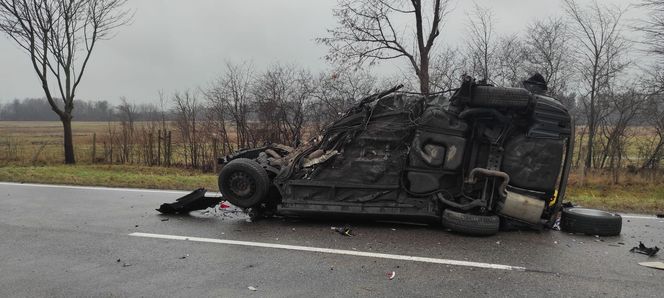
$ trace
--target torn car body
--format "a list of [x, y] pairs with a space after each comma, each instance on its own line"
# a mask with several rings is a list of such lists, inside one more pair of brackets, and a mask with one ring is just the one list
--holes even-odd
[[238, 206], [286, 216], [321, 215], [355, 216], [420, 221], [445, 222], [445, 214], [475, 216], [471, 220], [493, 218], [537, 227], [552, 225], [563, 201], [573, 147], [574, 133], [573, 119], [563, 105], [555, 99], [520, 88], [505, 88], [478, 84], [467, 76], [452, 97], [411, 95], [390, 90], [363, 99], [306, 145], [294, 148], [282, 145], [272, 145], [239, 151], [218, 160], [223, 166], [219, 179], [219, 186], [224, 199]]

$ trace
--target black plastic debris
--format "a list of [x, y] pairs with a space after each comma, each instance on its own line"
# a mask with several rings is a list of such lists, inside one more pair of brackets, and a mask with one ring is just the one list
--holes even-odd
[[562, 205], [563, 208], [570, 208], [577, 207], [574, 203], [567, 201], [565, 202], [563, 202]]
[[350, 237], [354, 235], [353, 234], [351, 228], [347, 226], [343, 227], [331, 227], [331, 229], [344, 236]]
[[637, 247], [633, 247], [630, 251], [630, 252], [644, 254], [649, 256], [652, 257], [656, 255], [660, 249], [656, 246], [652, 247], [647, 247], [641, 242], [639, 242], [639, 246]]
[[178, 199], [172, 203], [164, 203], [156, 210], [162, 213], [167, 214], [172, 214], [187, 213], [191, 211], [200, 210], [215, 206], [221, 202], [221, 197], [205, 197], [207, 190], [203, 188], [200, 188]]
[[561, 231], [560, 223], [561, 221], [560, 217], [558, 217], [552, 226], [551, 229], [557, 231]]
[[660, 213], [662, 214], [657, 214], [656, 217], [659, 218], [664, 218], [664, 213]]

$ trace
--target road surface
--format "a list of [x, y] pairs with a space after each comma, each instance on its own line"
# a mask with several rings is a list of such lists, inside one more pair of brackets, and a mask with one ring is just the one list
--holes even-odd
[[[345, 221], [280, 219], [249, 222], [244, 214], [223, 210], [197, 211], [188, 216], [163, 216], [154, 210], [160, 203], [173, 201], [185, 192], [0, 183], [0, 297], [156, 296], [215, 297], [371, 296], [390, 297], [495, 296], [525, 297], [612, 296], [660, 297], [664, 291], [664, 271], [639, 266], [637, 262], [662, 261], [664, 252], [653, 258], [628, 252], [641, 241], [650, 246], [664, 247], [664, 220], [648, 216], [624, 216], [622, 236], [600, 238], [553, 231], [503, 232], [490, 238], [466, 237], [448, 232], [438, 227], [384, 222], [351, 222], [354, 237], [346, 237], [332, 231], [330, 227], [348, 225]], [[389, 272], [396, 272], [393, 279], [388, 278]]]

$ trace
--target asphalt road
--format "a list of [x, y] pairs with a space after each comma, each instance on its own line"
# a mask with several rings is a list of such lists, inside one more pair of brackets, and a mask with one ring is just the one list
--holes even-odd
[[[354, 237], [346, 237], [332, 231], [329, 227], [347, 224], [343, 221], [280, 219], [250, 222], [245, 215], [230, 211], [192, 212], [191, 216], [163, 216], [154, 210], [159, 204], [179, 198], [182, 192], [29, 185], [0, 183], [0, 297], [36, 297], [120, 296], [251, 297], [377, 296], [385, 297], [498, 296], [552, 296], [602, 296], [661, 297], [664, 292], [664, 271], [639, 266], [638, 262], [663, 260], [664, 252], [653, 258], [628, 252], [642, 240], [646, 245], [664, 247], [664, 219], [638, 216], [624, 217], [622, 236], [600, 238], [553, 231], [535, 232], [505, 232], [486, 238], [467, 237], [447, 232], [437, 227], [391, 223], [352, 222]], [[497, 265], [524, 270], [486, 269], [483, 265]], [[393, 271], [396, 276], [390, 280], [386, 274]], [[194, 237], [206, 238], [197, 242]]]

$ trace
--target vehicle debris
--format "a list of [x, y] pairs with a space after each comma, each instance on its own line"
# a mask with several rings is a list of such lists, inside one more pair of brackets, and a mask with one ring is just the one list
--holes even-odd
[[651, 268], [657, 269], [664, 270], [664, 262], [640, 262], [639, 265]]
[[568, 202], [564, 202], [562, 205], [563, 208], [569, 208], [578, 207], [580, 206], [576, 206], [573, 202], [566, 201]]
[[561, 231], [560, 222], [560, 217], [557, 217], [557, 218], [552, 226], [552, 228], [550, 229], [557, 231]]
[[652, 257], [656, 255], [660, 249], [656, 246], [652, 247], [647, 247], [641, 242], [639, 242], [639, 246], [631, 248], [629, 252], [643, 254]]
[[[330, 215], [440, 223], [447, 229], [457, 232], [478, 235], [491, 235], [497, 233], [501, 226], [538, 229], [555, 226], [558, 215], [564, 206], [581, 211], [564, 201], [574, 147], [575, 133], [574, 121], [567, 108], [557, 99], [523, 88], [496, 87], [463, 75], [460, 87], [449, 96], [445, 94], [418, 95], [399, 91], [402, 85], [360, 99], [320, 132], [294, 148], [279, 144], [266, 144], [260, 147], [240, 150], [218, 159], [221, 168], [218, 181], [223, 200], [250, 213], [250, 217]], [[603, 236], [619, 234], [621, 227], [616, 220], [604, 214], [584, 212], [563, 216], [561, 226], [571, 232], [586, 232]], [[221, 202], [220, 197], [205, 197], [205, 189], [199, 189], [170, 204], [164, 204], [158, 210], [163, 213], [181, 213], [210, 207]], [[584, 228], [604, 226], [610, 220], [611, 230], [597, 231]], [[333, 228], [343, 236], [353, 236], [349, 228]], [[538, 79], [538, 84], [545, 88], [546, 83]]]
[[347, 236], [350, 237], [355, 235], [352, 233], [352, 229], [348, 226], [344, 226], [346, 227], [331, 227], [331, 230], [333, 230], [338, 233], [344, 236]]
[[172, 203], [164, 203], [156, 210], [164, 214], [174, 214], [187, 213], [191, 211], [198, 210], [207, 209], [205, 208], [213, 207], [221, 202], [221, 197], [206, 197], [205, 195], [207, 191], [205, 188], [200, 188], [178, 199]]
[[656, 217], [659, 218], [664, 218], [664, 213], [660, 213], [662, 214], [657, 214]]
[[249, 286], [248, 289], [251, 291], [257, 291], [257, 288], [253, 286]]

